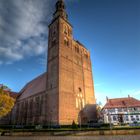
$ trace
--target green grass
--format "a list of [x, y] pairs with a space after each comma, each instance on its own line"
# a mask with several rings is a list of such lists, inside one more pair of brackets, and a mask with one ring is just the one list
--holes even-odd
[[[17, 129], [13, 127], [9, 126], [11, 127], [6, 127], [6, 126], [4, 127], [0, 127], [0, 132], [9, 130], [15, 132], [55, 132], [70, 131], [97, 131], [106, 130], [110, 130], [110, 129], [109, 127], [93, 128], [81, 127], [83, 128], [69, 128], [71, 127], [66, 128], [64, 127], [63, 129], [63, 127], [55, 129], [51, 128], [35, 129], [35, 127], [28, 127]], [[136, 129], [140, 129], [140, 126], [131, 127], [127, 126], [117, 126], [116, 128], [116, 126], [111, 129], [113, 130], [129, 130]]]

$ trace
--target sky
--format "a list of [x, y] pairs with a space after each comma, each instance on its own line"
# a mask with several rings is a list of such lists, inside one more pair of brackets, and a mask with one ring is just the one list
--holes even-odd
[[[106, 101], [106, 95], [109, 98], [117, 98], [126, 97], [129, 95], [140, 100], [140, 0], [65, 0], [69, 17], [69, 21], [73, 26], [74, 38], [83, 44], [90, 50], [91, 54], [92, 67], [96, 99], [98, 104], [100, 101], [103, 105]], [[45, 72], [47, 63], [46, 62], [48, 35], [48, 25], [51, 21], [54, 10], [55, 0], [0, 0], [0, 84], [6, 85], [14, 91], [19, 92], [25, 84], [39, 75]]]

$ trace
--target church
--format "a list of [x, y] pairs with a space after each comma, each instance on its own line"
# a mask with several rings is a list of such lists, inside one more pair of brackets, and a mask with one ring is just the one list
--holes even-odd
[[96, 118], [96, 108], [95, 106], [96, 102], [94, 92], [94, 86], [92, 75], [92, 67], [90, 57], [90, 53], [83, 44], [78, 41], [74, 40], [73, 35], [73, 28], [68, 19], [65, 4], [63, 0], [58, 0], [56, 3], [52, 21], [48, 27], [49, 28], [48, 45], [47, 71], [26, 84], [24, 88], [20, 92], [17, 98], [16, 103], [12, 111], [12, 123], [19, 125], [34, 125], [38, 124], [49, 125], [47, 124], [56, 125], [71, 125], [74, 120], [77, 123], [86, 123], [92, 121]]

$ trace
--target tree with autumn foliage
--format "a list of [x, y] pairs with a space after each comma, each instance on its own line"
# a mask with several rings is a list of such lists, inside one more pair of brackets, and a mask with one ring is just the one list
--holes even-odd
[[6, 89], [9, 89], [5, 86], [1, 86], [0, 89], [0, 118], [6, 116], [12, 109], [14, 105], [15, 99], [14, 100], [11, 96], [10, 98], [9, 91]]
[[103, 122], [103, 118], [102, 109], [102, 104], [100, 103], [96, 105], [96, 110], [98, 123], [99, 121], [100, 123]]

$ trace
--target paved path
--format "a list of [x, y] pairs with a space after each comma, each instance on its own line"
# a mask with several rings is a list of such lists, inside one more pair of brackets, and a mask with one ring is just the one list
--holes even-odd
[[70, 136], [62, 137], [54, 137], [44, 136], [38, 137], [40, 136], [30, 137], [1, 137], [0, 135], [0, 140], [140, 140], [140, 135], [135, 135], [137, 136], [90, 136], [80, 137], [78, 136], [74, 137]]

